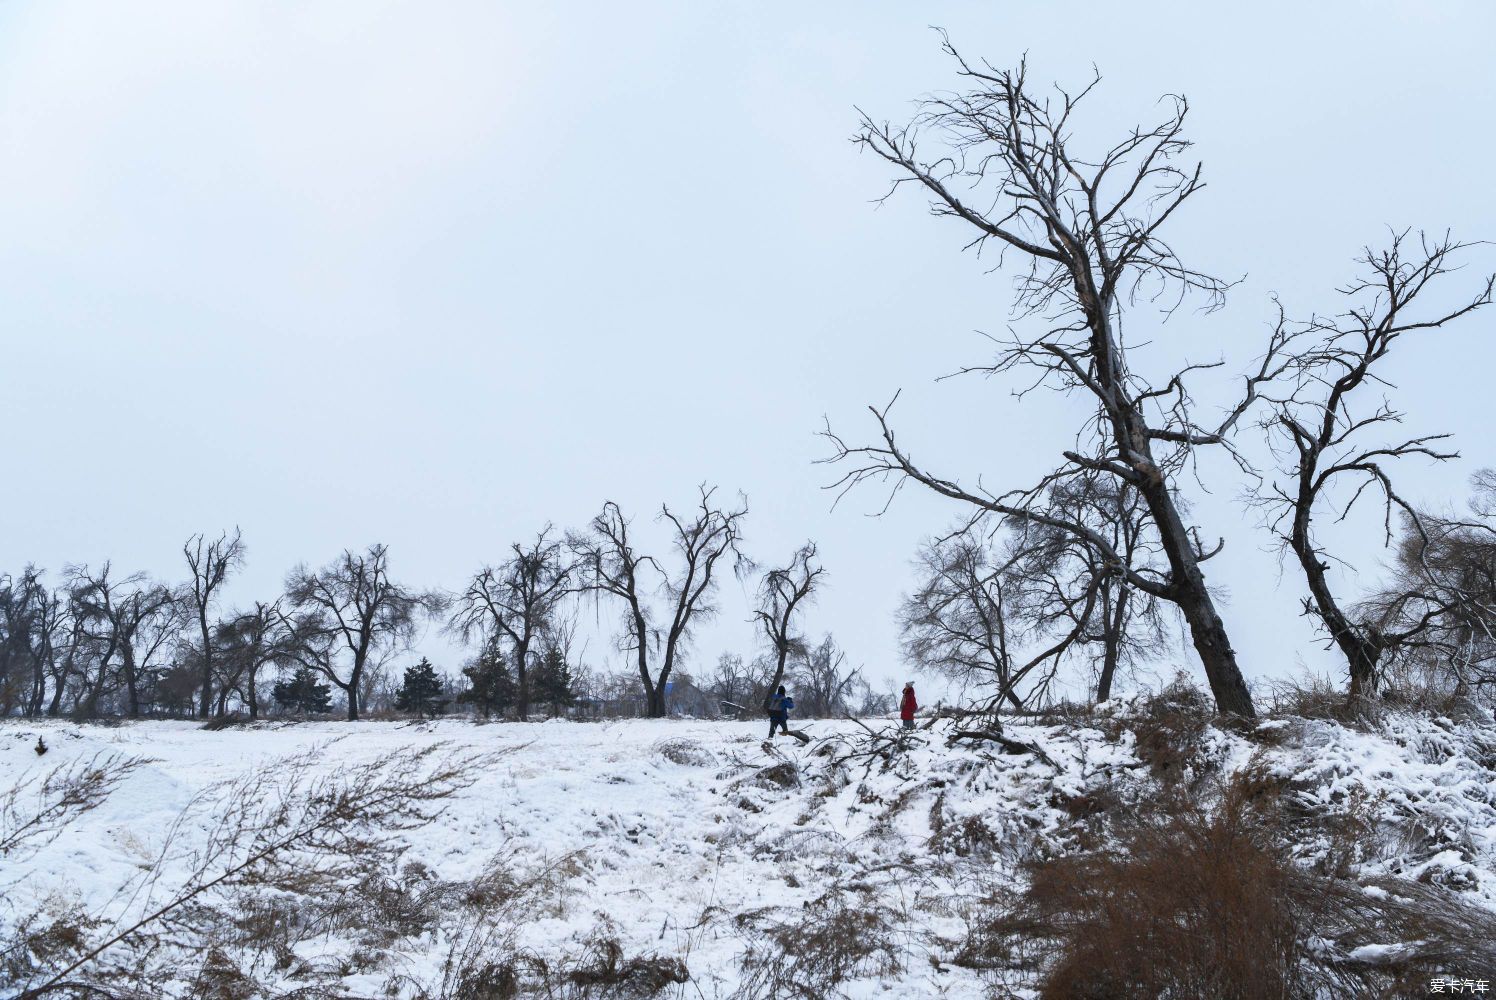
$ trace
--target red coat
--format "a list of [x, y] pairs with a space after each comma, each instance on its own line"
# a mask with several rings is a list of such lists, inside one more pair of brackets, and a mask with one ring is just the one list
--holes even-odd
[[919, 707], [914, 692], [912, 688], [906, 688], [903, 692], [900, 704], [900, 716], [902, 720], [912, 720]]

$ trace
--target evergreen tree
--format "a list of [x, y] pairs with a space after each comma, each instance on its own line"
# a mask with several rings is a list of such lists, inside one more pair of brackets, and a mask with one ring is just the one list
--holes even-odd
[[457, 700], [461, 703], [472, 705], [486, 719], [494, 715], [502, 716], [517, 700], [517, 686], [496, 643], [490, 643], [462, 672], [469, 682], [469, 687], [458, 695]]
[[534, 678], [535, 701], [550, 707], [552, 717], [559, 714], [576, 703], [575, 685], [570, 668], [561, 649], [551, 644], [544, 652]]
[[407, 668], [404, 673], [402, 685], [396, 700], [396, 707], [401, 710], [418, 712], [424, 716], [433, 717], [443, 712], [447, 703], [443, 682], [428, 659], [424, 657], [417, 664]]
[[331, 712], [330, 685], [319, 683], [317, 673], [310, 668], [302, 666], [298, 668], [289, 681], [280, 681], [274, 686], [273, 697], [282, 710], [302, 714], [317, 714]]

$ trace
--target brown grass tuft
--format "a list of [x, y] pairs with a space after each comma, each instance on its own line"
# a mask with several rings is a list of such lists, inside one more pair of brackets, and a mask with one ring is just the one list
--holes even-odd
[[[1027, 890], [1013, 898], [992, 900], [993, 919], [978, 923], [960, 958], [978, 967], [1026, 968], [1038, 976], [1042, 998], [1127, 1000], [1163, 997], [1210, 997], [1219, 1000], [1310, 1000], [1323, 995], [1393, 996], [1455, 960], [1471, 961], [1486, 948], [1496, 921], [1463, 905], [1453, 895], [1417, 885], [1367, 890], [1345, 876], [1349, 866], [1338, 862], [1312, 870], [1297, 863], [1278, 801], [1281, 782], [1258, 768], [1249, 768], [1222, 789], [1213, 809], [1191, 794], [1165, 794], [1120, 826], [1118, 842], [1104, 849], [1030, 864]], [[1403, 944], [1400, 948], [1358, 953], [1365, 944]], [[1341, 833], [1354, 842], [1357, 828], [1348, 823]]]

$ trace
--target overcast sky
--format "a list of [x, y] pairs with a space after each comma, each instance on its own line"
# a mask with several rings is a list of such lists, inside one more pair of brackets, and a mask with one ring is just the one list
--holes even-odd
[[[546, 522], [579, 527], [609, 498], [621, 503], [651, 547], [665, 536], [650, 519], [662, 501], [687, 505], [701, 481], [749, 495], [748, 551], [768, 563], [815, 538], [831, 576], [807, 626], [834, 634], [873, 677], [901, 676], [893, 618], [917, 543], [959, 512], [910, 490], [880, 519], [881, 495], [856, 494], [833, 511], [817, 432], [826, 416], [849, 438], [869, 433], [864, 406], [904, 389], [895, 423], [914, 452], [947, 475], [1017, 486], [1043, 473], [1072, 432], [1080, 401], [1014, 401], [1005, 383], [932, 381], [987, 354], [976, 330], [1003, 330], [1011, 284], [961, 248], [969, 235], [910, 195], [876, 208], [890, 172], [851, 145], [856, 109], [900, 120], [918, 95], [956, 82], [928, 24], [941, 24], [967, 53], [1010, 64], [1027, 51], [1034, 79], [1079, 81], [1095, 63], [1106, 78], [1086, 128], [1101, 143], [1154, 114], [1159, 94], [1184, 92], [1209, 187], [1173, 225], [1175, 246], [1199, 268], [1244, 279], [1221, 314], [1177, 316], [1157, 337], [1191, 359], [1246, 361], [1261, 342], [1276, 291], [1292, 312], [1331, 311], [1359, 246], [1403, 225], [1492, 240], [1496, 7], [1487, 2], [815, 4], [79, 3], [51, 0], [0, 5], [0, 393], [5, 419], [0, 568], [102, 561], [178, 579], [185, 535], [240, 525], [250, 548], [233, 600], [273, 596], [294, 563], [323, 564], [343, 548], [387, 542], [398, 578], [448, 588]], [[1334, 665], [1297, 614], [1302, 589], [1238, 501], [1239, 479], [1211, 474], [1212, 495], [1192, 494], [1203, 533], [1228, 539], [1209, 579], [1227, 589], [1226, 620], [1249, 681]], [[1457, 431], [1461, 462], [1406, 470], [1407, 493], [1429, 502], [1458, 498], [1472, 469], [1496, 463], [1490, 430], [1494, 314], [1485, 314], [1404, 353], [1391, 368], [1412, 431]], [[731, 584], [695, 655], [752, 651], [748, 585]], [[1373, 578], [1382, 557], [1366, 524], [1348, 533], [1359, 581]], [[610, 608], [587, 659], [610, 666]], [[1131, 319], [1135, 338], [1159, 317]], [[457, 654], [431, 640], [449, 670]]]

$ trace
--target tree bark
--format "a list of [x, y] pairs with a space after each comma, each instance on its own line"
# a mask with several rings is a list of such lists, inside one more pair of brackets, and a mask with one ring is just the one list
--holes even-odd
[[122, 662], [127, 691], [127, 712], [130, 719], [138, 719], [140, 715], [136, 666], [132, 648], [127, 643], [122, 650]]
[[1149, 458], [1140, 490], [1158, 529], [1161, 546], [1170, 565], [1170, 596], [1182, 611], [1219, 711], [1250, 719], [1256, 717], [1255, 709], [1222, 620], [1206, 585], [1194, 546], [1169, 489]]
[[1311, 542], [1309, 532], [1309, 505], [1301, 502], [1296, 511], [1290, 544], [1304, 572], [1315, 608], [1335, 643], [1347, 660], [1350, 676], [1349, 692], [1352, 697], [1375, 692], [1377, 684], [1377, 667], [1383, 650], [1380, 642], [1357, 629], [1342, 612], [1330, 588], [1324, 568]]
[[527, 632], [515, 645], [515, 651], [517, 691], [516, 708], [519, 721], [528, 721], [528, 717], [530, 705], [530, 687], [527, 667], [528, 657], [528, 651], [531, 641], [531, 636]]

